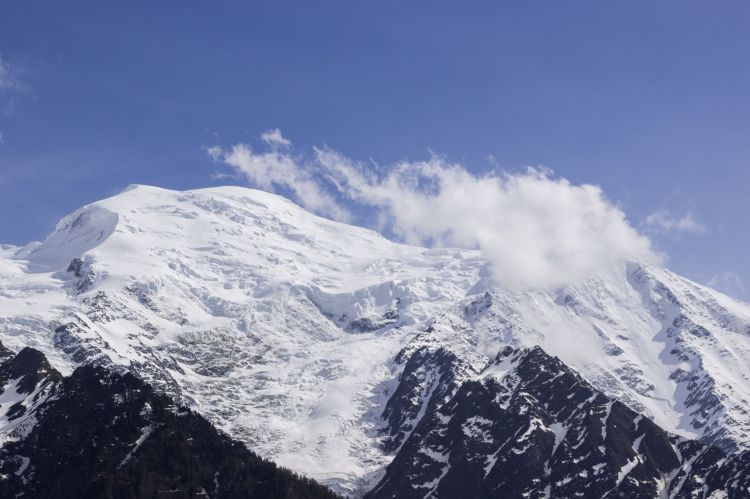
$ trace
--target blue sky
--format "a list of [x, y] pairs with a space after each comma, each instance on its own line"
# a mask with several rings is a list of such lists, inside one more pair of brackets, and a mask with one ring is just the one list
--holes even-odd
[[[279, 127], [300, 151], [325, 144], [350, 157], [386, 164], [405, 159], [426, 159], [433, 150], [479, 173], [497, 164], [509, 171], [540, 164], [574, 183], [593, 183], [600, 187], [670, 258], [668, 267], [702, 282], [727, 271], [750, 283], [748, 215], [750, 211], [750, 4], [741, 1], [525, 2], [156, 2], [3, 2], [0, 13], [0, 242], [18, 244], [45, 237], [60, 217], [83, 204], [112, 194], [135, 182], [180, 189], [243, 181], [211, 178], [222, 166], [210, 160], [204, 148], [246, 142], [257, 144], [262, 131]], [[748, 294], [735, 288], [732, 293], [748, 300]]]

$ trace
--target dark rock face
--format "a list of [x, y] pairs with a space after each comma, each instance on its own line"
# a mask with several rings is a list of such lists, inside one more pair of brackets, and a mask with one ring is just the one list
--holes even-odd
[[[663, 492], [689, 498], [694, 491], [704, 498], [717, 490], [724, 490], [731, 497], [747, 497], [747, 484], [750, 479], [750, 453], [728, 457], [720, 449], [672, 436], [623, 404], [602, 394], [559, 360], [546, 354], [541, 348], [515, 350], [508, 346], [476, 376], [462, 380], [460, 376], [436, 382], [422, 408], [422, 416], [401, 446], [382, 479], [366, 498], [395, 498], [592, 497], [657, 497]], [[406, 393], [415, 394], [414, 377], [419, 365], [430, 365], [425, 348], [415, 352], [406, 364], [399, 388], [389, 402], [412, 411], [403, 402]], [[449, 361], [450, 353], [437, 349], [432, 355], [442, 358], [442, 365], [458, 365], [456, 358]], [[392, 425], [394, 411], [385, 414]]]
[[86, 362], [93, 362], [98, 363], [111, 364], [111, 362], [104, 352], [110, 349], [110, 345], [102, 338], [100, 334], [91, 328], [86, 322], [79, 318], [75, 319], [54, 329], [53, 342], [54, 346], [68, 356], [74, 363], [79, 364]]
[[0, 361], [0, 395], [13, 403], [4, 411], [0, 409], [0, 417], [5, 416], [7, 422], [0, 431], [6, 438], [17, 438], [25, 433], [34, 421], [28, 415], [53, 392], [62, 379], [61, 375], [50, 366], [43, 354], [31, 348], [25, 348], [16, 355], [0, 344], [0, 355], [4, 360]]
[[391, 325], [397, 324], [399, 320], [399, 313], [395, 310], [389, 310], [380, 317], [374, 319], [366, 317], [356, 319], [347, 324], [344, 329], [350, 333], [363, 333], [376, 331]]
[[15, 389], [18, 393], [25, 394], [29, 394], [33, 392], [40, 383], [59, 381], [62, 377], [55, 369], [50, 366], [45, 356], [40, 352], [34, 349], [27, 347], [17, 354], [9, 356], [0, 366], [0, 382], [4, 386], [11, 380], [17, 380]]
[[315, 482], [301, 477], [260, 458], [242, 445], [219, 432], [201, 416], [177, 405], [131, 374], [114, 373], [101, 366], [87, 365], [80, 367], [66, 379], [51, 368], [41, 353], [28, 348], [0, 364], [0, 383], [15, 383], [16, 391], [28, 390], [41, 393], [41, 383], [53, 387], [38, 404], [28, 411], [27, 419], [34, 421], [23, 436], [0, 447], [0, 497], [39, 497], [74, 498], [183, 497], [332, 498], [336, 496]]
[[88, 290], [96, 281], [97, 276], [94, 270], [80, 258], [74, 258], [70, 263], [66, 271], [72, 273], [77, 279], [75, 283], [75, 289], [77, 293], [82, 293]]
[[[750, 451], [745, 451], [728, 456], [717, 447], [704, 447], [691, 442], [685, 445], [685, 449], [694, 461], [683, 466], [673, 480], [668, 491], [676, 497], [712, 497], [745, 498], [750, 497]], [[722, 496], [720, 491], [726, 491], [726, 495]]]
[[5, 360], [14, 356], [16, 354], [7, 348], [0, 342], [0, 363], [4, 362]]
[[415, 428], [421, 414], [433, 412], [443, 401], [453, 395], [463, 380], [470, 376], [470, 369], [453, 353], [441, 348], [435, 350], [420, 348], [409, 357], [399, 380], [399, 385], [387, 402], [383, 415], [387, 422], [388, 437], [384, 444], [387, 451], [395, 451]]

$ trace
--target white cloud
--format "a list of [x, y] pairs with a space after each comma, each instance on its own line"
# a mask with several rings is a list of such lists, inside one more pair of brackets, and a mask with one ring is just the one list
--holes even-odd
[[649, 232], [653, 233], [668, 234], [701, 234], [706, 231], [706, 227], [695, 219], [692, 213], [688, 212], [681, 217], [672, 215], [672, 213], [665, 209], [659, 209], [646, 217], [642, 222], [643, 227]]
[[[236, 172], [244, 176], [253, 184], [259, 188], [272, 191], [277, 187], [285, 188], [292, 192], [303, 206], [313, 211], [341, 221], [348, 221], [351, 217], [348, 211], [337, 203], [334, 197], [325, 191], [315, 178], [313, 170], [315, 165], [307, 165], [298, 161], [290, 155], [280, 152], [275, 148], [268, 152], [256, 153], [248, 144], [238, 144], [226, 150], [216, 146], [208, 148], [207, 152], [212, 159], [226, 164], [234, 168]], [[270, 144], [277, 144], [272, 140], [264, 140]]]
[[727, 270], [713, 276], [707, 283], [707, 285], [726, 294], [740, 298], [745, 297], [746, 289], [744, 283], [739, 276]]
[[266, 143], [272, 147], [289, 147], [293, 144], [282, 135], [281, 131], [277, 128], [276, 129], [272, 129], [265, 132], [261, 135], [261, 139]]
[[475, 175], [459, 164], [453, 164], [435, 156], [424, 162], [398, 164], [379, 177], [367, 173], [358, 165], [331, 150], [316, 149], [317, 158], [341, 193], [357, 202], [380, 209], [394, 232], [409, 242], [481, 248], [492, 261], [495, 277], [502, 282], [533, 285], [561, 285], [583, 277], [596, 267], [617, 259], [656, 260], [648, 239], [638, 234], [628, 223], [623, 213], [606, 199], [600, 188], [592, 185], [575, 186], [566, 180], [553, 178], [550, 172], [532, 168], [521, 174], [495, 173]]
[[[11, 116], [15, 109], [15, 97], [13, 94], [18, 91], [22, 91], [26, 88], [17, 77], [18, 70], [4, 61], [0, 55], [0, 98], [1, 96], [0, 104], [3, 108], [0, 114], [3, 118], [7, 118]], [[5, 137], [2, 130], [0, 130], [0, 145], [5, 144]]]
[[9, 90], [16, 89], [20, 87], [20, 82], [16, 79], [15, 72], [14, 68], [7, 63], [3, 61], [0, 55], [0, 91], [4, 91]]
[[659, 259], [652, 250], [650, 242], [629, 224], [623, 212], [607, 200], [600, 188], [592, 185], [574, 185], [564, 179], [554, 177], [551, 172], [532, 168], [522, 173], [493, 172], [480, 175], [470, 172], [463, 166], [434, 155], [425, 161], [400, 163], [384, 169], [358, 163], [329, 148], [314, 148], [313, 158], [299, 159], [275, 150], [261, 154], [252, 152], [247, 145], [240, 144], [227, 151], [221, 150], [216, 158], [241, 172], [259, 188], [272, 188], [273, 184], [285, 186], [295, 193], [304, 206], [322, 213], [343, 201], [376, 210], [384, 228], [409, 243], [480, 248], [491, 261], [495, 279], [502, 283], [535, 286], [559, 286], [581, 279], [600, 266], [619, 260], [655, 261]]

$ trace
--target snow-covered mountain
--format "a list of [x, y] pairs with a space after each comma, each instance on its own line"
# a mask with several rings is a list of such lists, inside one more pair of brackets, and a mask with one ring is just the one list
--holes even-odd
[[[133, 372], [179, 401], [185, 403], [261, 455], [349, 494], [363, 494], [384, 481], [387, 466], [406, 446], [422, 419], [434, 416], [467, 383], [484, 383], [488, 367], [507, 346], [522, 352], [537, 346], [580, 375], [594, 389], [636, 411], [676, 438], [697, 440], [729, 452], [750, 448], [750, 307], [656, 266], [633, 262], [615, 262], [583, 281], [558, 289], [520, 289], [493, 282], [488, 262], [479, 251], [424, 248], [393, 243], [372, 231], [319, 218], [278, 195], [233, 186], [180, 192], [135, 185], [114, 197], [85, 206], [62, 220], [45, 242], [0, 249], [0, 341], [16, 352], [30, 345], [44, 353], [54, 368], [67, 375], [84, 362]], [[445, 358], [455, 359], [455, 369], [440, 369]], [[505, 371], [499, 367], [493, 376], [501, 381]], [[651, 477], [664, 481], [669, 473]]]

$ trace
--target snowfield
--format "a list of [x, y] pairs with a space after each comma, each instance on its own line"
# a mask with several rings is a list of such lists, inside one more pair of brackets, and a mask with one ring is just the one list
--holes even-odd
[[[480, 371], [505, 346], [539, 346], [572, 367], [597, 388], [646, 415], [667, 431], [716, 443], [727, 449], [750, 448], [750, 307], [660, 268], [635, 262], [615, 262], [584, 281], [559, 289], [513, 289], [491, 281], [488, 262], [478, 250], [430, 249], [393, 243], [375, 232], [319, 218], [278, 195], [234, 186], [180, 192], [134, 185], [118, 195], [84, 207], [64, 218], [44, 242], [0, 249], [0, 342], [16, 351], [28, 345], [43, 351], [55, 368], [66, 374], [82, 362], [99, 362], [135, 370], [146, 379], [191, 406], [259, 454], [347, 493], [358, 495], [372, 487], [392, 457], [381, 445], [382, 412], [404, 366], [395, 357], [423, 346], [443, 346]], [[481, 432], [480, 420], [466, 432]]]

